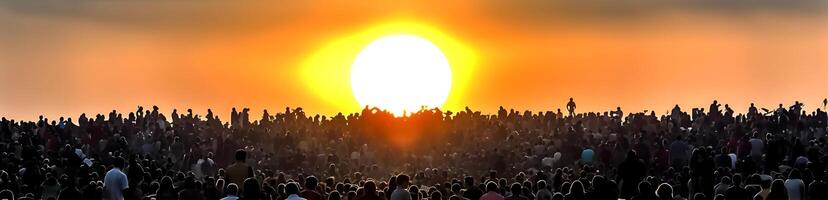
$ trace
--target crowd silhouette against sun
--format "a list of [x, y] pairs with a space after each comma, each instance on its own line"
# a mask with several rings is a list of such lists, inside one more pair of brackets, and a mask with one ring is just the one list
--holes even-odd
[[574, 99], [570, 99], [563, 111], [523, 112], [501, 108], [496, 114], [485, 114], [467, 108], [458, 112], [424, 109], [402, 116], [375, 108], [367, 108], [358, 113], [324, 116], [308, 114], [298, 107], [271, 114], [265, 109], [261, 118], [251, 117], [248, 109], [233, 109], [228, 120], [209, 110], [203, 117], [190, 110], [165, 114], [157, 107], [122, 113], [115, 111], [104, 114], [54, 119], [42, 118], [33, 122], [1, 119], [0, 130], [3, 166], [0, 172], [0, 197], [9, 199], [13, 197], [52, 199], [215, 199], [240, 196], [246, 199], [415, 199], [419, 198], [440, 199], [579, 199], [825, 199], [826, 190], [825, 162], [827, 116], [824, 110], [828, 99], [816, 110], [806, 110], [800, 102], [772, 109], [749, 107], [743, 114], [715, 101], [708, 108], [683, 109], [677, 105], [666, 115], [644, 112], [625, 113], [621, 108], [605, 112], [578, 112]]
[[828, 200], [828, 86], [828, 3], [822, 0], [684, 1], [395, 0], [391, 1], [319, 0], [251, 1], [93, 1], [71, 2], [0, 0], [0, 119], [0, 200], [403, 200]]

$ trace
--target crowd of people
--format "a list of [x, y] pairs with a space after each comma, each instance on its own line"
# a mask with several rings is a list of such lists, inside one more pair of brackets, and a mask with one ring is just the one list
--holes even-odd
[[209, 109], [203, 117], [190, 110], [165, 115], [155, 106], [147, 110], [139, 106], [136, 111], [125, 114], [116, 112], [74, 118], [47, 119], [41, 116], [37, 121], [17, 121], [4, 118], [0, 122], [0, 199], [209, 199], [366, 200], [606, 200], [624, 199], [645, 200], [828, 200], [828, 179], [826, 175], [828, 116], [824, 110], [827, 99], [819, 110], [806, 111], [802, 103], [770, 109], [751, 106], [742, 114], [715, 101], [707, 108], [682, 109], [677, 105], [668, 113], [658, 116], [654, 111], [625, 114], [620, 108], [611, 111], [577, 113], [575, 101], [571, 99], [562, 110], [541, 112], [507, 110], [501, 107], [496, 114], [486, 114], [467, 108], [458, 112], [425, 109], [400, 117], [379, 109], [366, 107], [359, 113], [332, 116], [308, 115], [300, 107], [271, 115], [266, 109], [260, 118], [251, 120], [249, 109], [232, 110], [229, 120], [223, 121]]

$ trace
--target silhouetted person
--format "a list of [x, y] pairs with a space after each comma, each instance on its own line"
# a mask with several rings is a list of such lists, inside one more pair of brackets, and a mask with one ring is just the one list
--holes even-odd
[[123, 200], [127, 189], [129, 188], [127, 176], [122, 170], [125, 166], [126, 161], [122, 158], [118, 157], [114, 159], [113, 167], [105, 174], [104, 180], [104, 188], [107, 190], [104, 194], [104, 198], [112, 200]]
[[199, 187], [196, 183], [193, 177], [186, 177], [184, 181], [183, 186], [183, 190], [180, 191], [178, 195], [180, 199], [185, 199], [200, 200], [204, 199], [202, 194], [200, 190], [198, 189]]
[[717, 121], [721, 116], [721, 112], [719, 108], [721, 105], [715, 99], [711, 104], [709, 108], [708, 115], [712, 120]]
[[657, 188], [655, 193], [659, 200], [672, 200], [673, 198], [673, 190], [672, 186], [666, 183], [661, 183]]
[[553, 200], [564, 200], [564, 195], [562, 193], [558, 192], [557, 192], [553, 194], [552, 199]]
[[[76, 187], [75, 180], [65, 180], [64, 182], [65, 188], [60, 192], [58, 197], [57, 200], [68, 200], [83, 199], [83, 195], [80, 190]], [[3, 198], [1, 197], [0, 197], [1, 200]]]
[[567, 110], [569, 114], [569, 116], [574, 116], [575, 108], [576, 110], [576, 104], [573, 99], [570, 96], [569, 101], [566, 106]]
[[1, 191], [0, 192], [0, 200], [15, 200], [15, 196], [13, 192], [11, 190], [5, 189]]
[[655, 191], [652, 190], [652, 187], [650, 183], [645, 181], [643, 181], [638, 184], [638, 194], [637, 194], [630, 199], [633, 200], [656, 200]]
[[430, 196], [429, 200], [442, 200], [442, 193], [438, 191], [435, 190], [435, 191], [430, 194]]
[[806, 186], [801, 178], [801, 174], [799, 170], [795, 168], [790, 171], [787, 181], [785, 180], [784, 184], [786, 191], [789, 200], [802, 200], [805, 194]]
[[[304, 200], [306, 199], [299, 196], [300, 191], [299, 184], [296, 182], [290, 182], [286, 184], [285, 188], [285, 192], [287, 196], [286, 200]], [[246, 200], [249, 197], [245, 197]]]
[[535, 196], [535, 200], [551, 200], [553, 195], [553, 194], [548, 188], [547, 182], [544, 180], [539, 180], [537, 183], [537, 192]]
[[[237, 185], [244, 185], [244, 180], [254, 176], [253, 168], [246, 163], [247, 157], [247, 152], [240, 149], [235, 152], [235, 157], [234, 155], [235, 160], [233, 164], [229, 165], [225, 170], [226, 175], [227, 183], [234, 183]], [[241, 189], [243, 194], [245, 188]]]
[[487, 193], [480, 197], [480, 200], [504, 200], [504, 197], [500, 194], [499, 193], [499, 189], [498, 184], [492, 181], [489, 181], [486, 185], [486, 187]]
[[513, 183], [510, 187], [510, 195], [504, 199], [507, 200], [529, 200], [528, 198], [523, 195], [522, 194], [523, 186], [519, 183]]
[[727, 190], [731, 187], [732, 183], [732, 181], [729, 176], [725, 176], [723, 177], [722, 177], [719, 183], [714, 186], [714, 195], [722, 194], [722, 195], [726, 194]]
[[771, 186], [770, 191], [767, 196], [764, 200], [788, 200], [787, 189], [785, 188], [784, 181], [780, 179], [775, 179], [777, 180], [774, 180]]
[[464, 179], [464, 183], [466, 188], [465, 192], [463, 192], [463, 197], [464, 197], [470, 200], [478, 200], [483, 195], [483, 191], [475, 184], [474, 178], [470, 176], [466, 176]]
[[586, 190], [582, 182], [578, 180], [577, 180], [572, 183], [568, 192], [563, 199], [568, 200], [585, 200], [587, 199], [585, 191]]
[[391, 197], [389, 200], [412, 200], [411, 196], [412, 194], [408, 192], [407, 187], [408, 189], [410, 179], [407, 175], [403, 174], [397, 176], [396, 180], [397, 184], [397, 188], [393, 190], [393, 194], [392, 192]]
[[[244, 182], [242, 199], [245, 200], [256, 200], [260, 199], [262, 195], [261, 191], [261, 187], [257, 179], [251, 178], [247, 178]], [[297, 189], [296, 188], [297, 191], [293, 193], [288, 193], [291, 194], [297, 195], [298, 193], [298, 185], [294, 181], [294, 185], [296, 185]], [[288, 199], [295, 200], [304, 200], [306, 199], [300, 197], [296, 199], [297, 198], [291, 199], [289, 195]]]
[[363, 192], [364, 194], [360, 197], [357, 198], [357, 200], [383, 200], [383, 198], [378, 195], [377, 191], [377, 187], [375, 183], [370, 180], [365, 182], [363, 187], [364, 191]]
[[342, 196], [338, 191], [335, 190], [331, 192], [328, 196], [328, 200], [341, 200]]
[[239, 186], [233, 183], [231, 183], [226, 187], [225, 192], [225, 197], [224, 197], [220, 200], [237, 200], [239, 199], [238, 194]]
[[730, 186], [727, 190], [725, 194], [725, 197], [730, 200], [751, 200], [751, 196], [749, 192], [744, 188], [741, 186], [742, 182], [742, 176], [739, 174], [737, 174], [733, 176], [732, 181], [732, 186]]
[[627, 199], [637, 194], [637, 187], [639, 182], [641, 182], [646, 174], [646, 167], [647, 167], [641, 159], [639, 159], [638, 155], [635, 151], [631, 150], [627, 154], [626, 158], [620, 165], [618, 169], [619, 176], [621, 184], [621, 198]]
[[167, 200], [178, 199], [178, 194], [175, 189], [173, 183], [174, 185], [172, 178], [168, 176], [165, 176], [161, 179], [159, 187], [156, 192], [156, 198], [160, 200]]
[[670, 159], [671, 165], [675, 168], [679, 169], [687, 164], [688, 160], [688, 151], [690, 150], [690, 146], [683, 139], [681, 136], [677, 136], [675, 140], [670, 144]]
[[318, 179], [314, 176], [309, 176], [305, 178], [305, 186], [303, 190], [299, 195], [304, 198], [308, 200], [324, 200], [323, 196], [316, 191], [318, 183]]
[[733, 161], [729, 155], [728, 156], [728, 151], [726, 147], [722, 147], [719, 152], [720, 153], [716, 155], [715, 162], [717, 168], [731, 168]]
[[828, 106], [828, 98], [825, 98], [823, 101], [823, 110], [827, 110], [828, 110], [828, 109], [826, 109], [826, 106]]

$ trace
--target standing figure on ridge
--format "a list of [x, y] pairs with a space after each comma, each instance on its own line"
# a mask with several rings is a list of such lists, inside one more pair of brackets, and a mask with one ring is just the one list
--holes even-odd
[[567, 110], [568, 110], [569, 116], [574, 116], [574, 112], [576, 108], [576, 105], [573, 99], [570, 96], [569, 101], [566, 106]]

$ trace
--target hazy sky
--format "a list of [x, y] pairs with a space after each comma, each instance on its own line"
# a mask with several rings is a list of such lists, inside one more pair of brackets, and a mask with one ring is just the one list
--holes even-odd
[[257, 117], [261, 109], [281, 111], [287, 106], [300, 106], [312, 113], [348, 112], [311, 93], [299, 74], [303, 62], [320, 48], [352, 33], [397, 20], [413, 21], [435, 27], [473, 49], [480, 56], [460, 101], [472, 108], [492, 112], [500, 105], [521, 109], [548, 110], [563, 107], [570, 96], [577, 100], [579, 110], [604, 111], [620, 106], [626, 111], [655, 110], [662, 114], [677, 103], [687, 108], [707, 105], [714, 99], [730, 104], [741, 113], [751, 101], [770, 108], [781, 102], [789, 106], [795, 99], [804, 101], [808, 110], [817, 108], [828, 94], [828, 4], [823, 1], [627, 1], [592, 1], [585, 3], [554, 1], [440, 1], [286, 1], [280, 2], [228, 1], [6, 1], [0, 2], [0, 70], [0, 116], [22, 119], [35, 119], [40, 113], [49, 116], [103, 113], [113, 109], [132, 111], [138, 105], [159, 105], [164, 112], [191, 107], [202, 114], [210, 107], [225, 119], [231, 107], [251, 107]]

